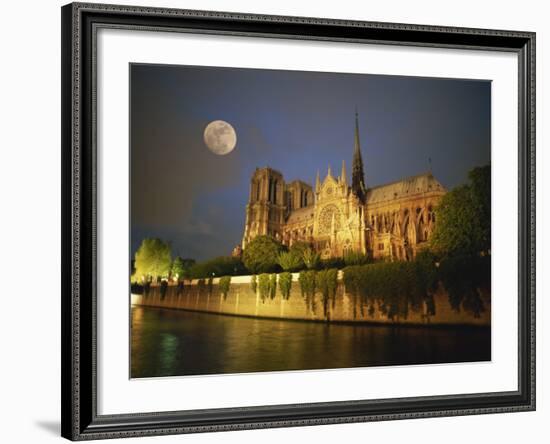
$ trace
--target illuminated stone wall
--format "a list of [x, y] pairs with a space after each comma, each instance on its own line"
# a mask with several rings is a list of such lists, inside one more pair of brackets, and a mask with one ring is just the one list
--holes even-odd
[[377, 309], [370, 315], [366, 307], [362, 311], [358, 303], [354, 304], [352, 296], [346, 292], [340, 276], [338, 284], [334, 306], [329, 302], [326, 315], [321, 293], [317, 291], [314, 298], [315, 302], [313, 310], [309, 308], [301, 294], [298, 274], [294, 274], [290, 296], [287, 301], [283, 299], [278, 288], [273, 299], [268, 296], [262, 301], [259, 290], [253, 291], [250, 276], [232, 277], [230, 288], [226, 298], [221, 293], [218, 285], [219, 279], [214, 279], [210, 290], [207, 282], [200, 286], [197, 280], [184, 282], [183, 288], [170, 284], [163, 292], [160, 286], [152, 286], [146, 295], [132, 295], [132, 304], [140, 305], [236, 315], [274, 318], [322, 321], [368, 322], [382, 323], [452, 325], [453, 324], [484, 325], [490, 326], [491, 310], [490, 296], [486, 295], [482, 298], [485, 309], [478, 318], [462, 310], [458, 312], [451, 309], [446, 292], [439, 290], [434, 297], [436, 315], [428, 316], [422, 308], [419, 313], [409, 310], [407, 317], [390, 320]]

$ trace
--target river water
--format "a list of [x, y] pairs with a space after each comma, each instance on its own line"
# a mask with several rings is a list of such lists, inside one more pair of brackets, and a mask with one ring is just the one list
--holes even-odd
[[132, 306], [131, 348], [131, 378], [167, 376], [318, 369], [417, 364], [486, 361], [491, 359], [490, 328], [458, 327], [449, 328], [349, 325], [237, 317], [149, 307]]

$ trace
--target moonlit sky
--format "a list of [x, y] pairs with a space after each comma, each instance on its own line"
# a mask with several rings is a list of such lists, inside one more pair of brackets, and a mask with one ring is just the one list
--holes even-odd
[[[367, 187], [375, 186], [428, 171], [431, 157], [433, 175], [448, 189], [467, 181], [467, 173], [471, 168], [491, 163], [491, 82], [483, 81], [287, 71], [132, 64], [130, 68], [131, 82], [131, 251], [132, 257], [144, 237], [159, 237], [171, 243], [173, 255], [200, 260], [228, 254], [242, 239], [250, 178], [255, 168], [269, 166], [280, 171], [287, 182], [298, 178], [313, 185], [318, 169], [323, 179], [330, 164], [335, 177], [340, 174], [341, 164], [345, 159], [350, 182], [354, 135], [354, 109], [358, 108], [361, 143]], [[203, 142], [203, 129], [213, 120], [225, 120], [233, 126], [237, 134], [237, 145], [231, 153], [222, 156], [212, 153]]]

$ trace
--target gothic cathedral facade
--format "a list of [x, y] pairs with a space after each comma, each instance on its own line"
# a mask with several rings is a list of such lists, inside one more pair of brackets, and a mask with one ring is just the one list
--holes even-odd
[[282, 174], [271, 168], [257, 168], [251, 179], [242, 246], [244, 250], [248, 242], [258, 235], [269, 235], [289, 246], [298, 241], [309, 243], [324, 259], [344, 256], [349, 252], [360, 252], [376, 259], [411, 260], [431, 236], [436, 222], [435, 207], [446, 191], [430, 172], [407, 178], [391, 183], [370, 188], [366, 186], [360, 144], [358, 118], [356, 112], [354, 147], [350, 186], [344, 160], [339, 177], [335, 177], [330, 169], [322, 182], [318, 172], [314, 190], [309, 184], [299, 180], [286, 183]]

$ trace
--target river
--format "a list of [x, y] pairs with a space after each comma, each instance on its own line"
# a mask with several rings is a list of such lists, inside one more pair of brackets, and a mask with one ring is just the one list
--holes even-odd
[[259, 319], [138, 306], [132, 306], [131, 349], [131, 378], [186, 375], [339, 368], [394, 365], [487, 361], [491, 360], [491, 341], [489, 328], [471, 327], [417, 327], [332, 324], [296, 321]]

